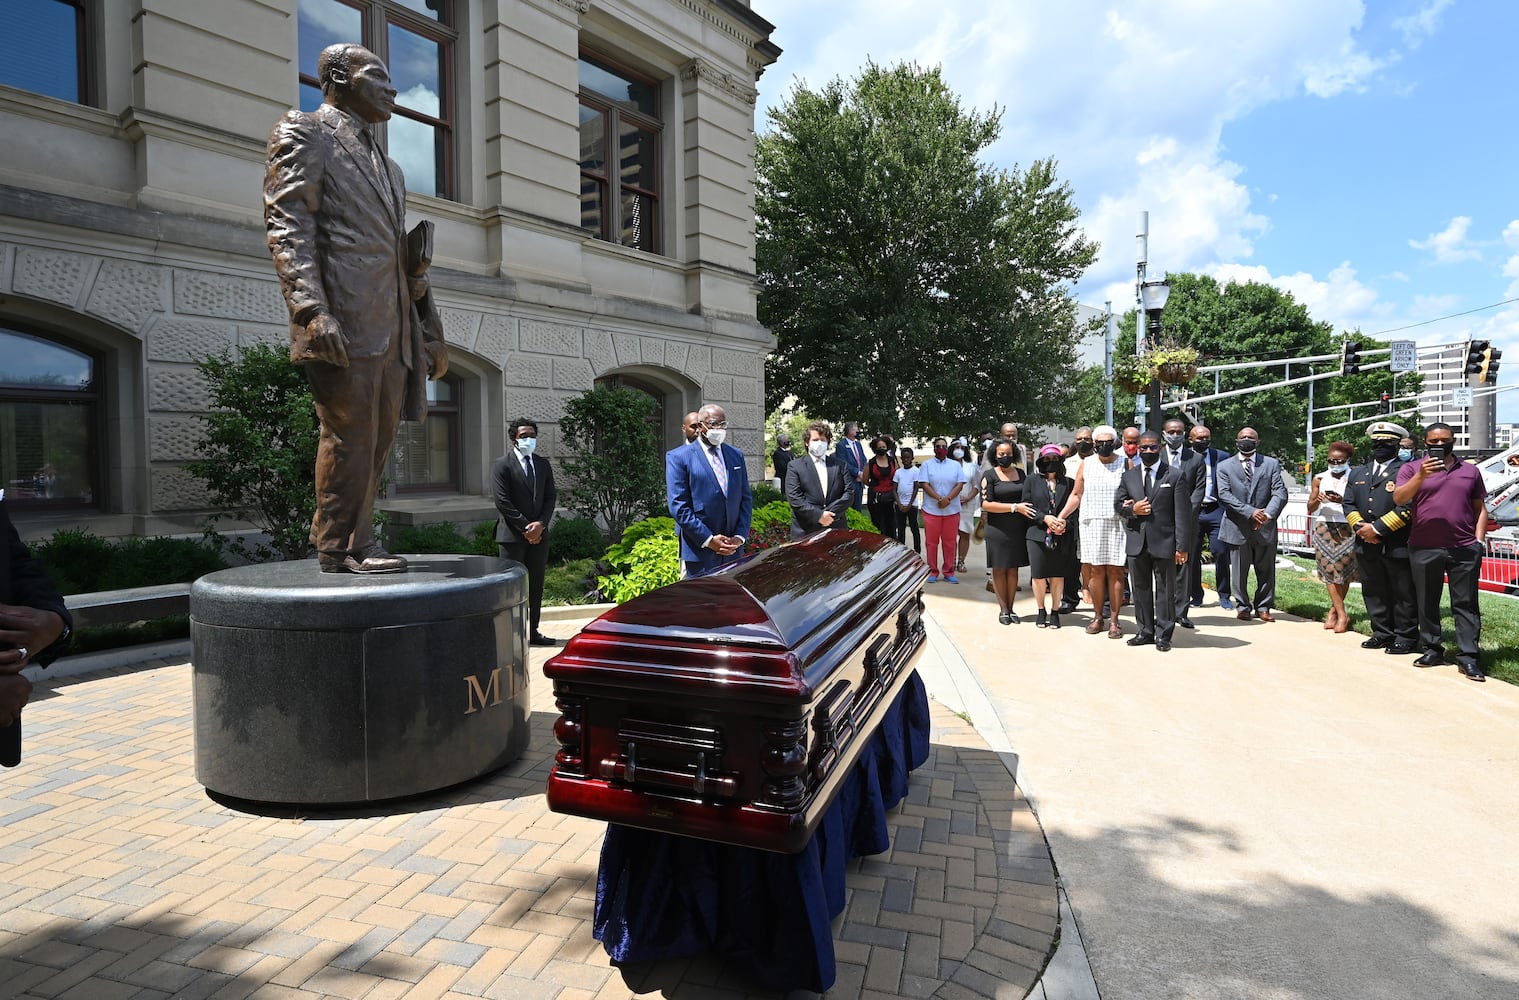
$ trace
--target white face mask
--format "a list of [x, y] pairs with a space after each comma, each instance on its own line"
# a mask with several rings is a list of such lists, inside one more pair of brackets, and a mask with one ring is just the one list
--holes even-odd
[[705, 430], [704, 434], [706, 439], [713, 447], [720, 447], [724, 442], [727, 433], [726, 429], [718, 428]]
[[537, 438], [531, 437], [521, 437], [516, 440], [516, 446], [520, 453], [525, 456], [531, 456], [535, 453]]
[[963, 449], [958, 447], [951, 449], [950, 454], [951, 457], [957, 460], [963, 459], [964, 455]]
[[1347, 471], [1349, 467], [1348, 463], [1338, 463], [1330, 462], [1328, 465], [1328, 470], [1337, 475], [1342, 475]]
[[813, 458], [820, 459], [824, 457], [828, 449], [828, 441], [821, 439], [816, 439], [808, 443], [808, 452]]

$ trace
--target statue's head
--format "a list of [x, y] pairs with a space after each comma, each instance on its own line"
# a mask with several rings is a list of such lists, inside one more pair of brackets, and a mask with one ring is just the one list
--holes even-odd
[[397, 92], [392, 85], [387, 69], [378, 56], [361, 46], [351, 43], [338, 43], [325, 48], [319, 55], [317, 73], [325, 101], [369, 123], [383, 122], [391, 117]]

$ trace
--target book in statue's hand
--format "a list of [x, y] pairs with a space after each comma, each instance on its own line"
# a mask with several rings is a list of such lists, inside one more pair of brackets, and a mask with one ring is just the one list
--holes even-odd
[[412, 276], [419, 276], [426, 272], [431, 263], [433, 252], [434, 225], [431, 221], [422, 220], [407, 235], [407, 273]]

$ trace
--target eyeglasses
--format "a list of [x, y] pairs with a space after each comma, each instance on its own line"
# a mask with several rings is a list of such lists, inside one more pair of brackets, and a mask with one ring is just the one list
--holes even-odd
[[713, 421], [711, 422], [703, 422], [703, 426], [709, 429], [727, 429], [728, 425], [726, 421]]
[[1138, 452], [1159, 452], [1160, 448], [1159, 445], [1155, 444], [1147, 445], [1141, 443], [1138, 447]]

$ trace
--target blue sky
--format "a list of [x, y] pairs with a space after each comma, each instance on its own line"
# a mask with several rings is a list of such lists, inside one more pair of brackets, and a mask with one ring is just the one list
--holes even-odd
[[[760, 131], [766, 127], [763, 110], [781, 102], [799, 80], [814, 86], [857, 73], [866, 60], [938, 65], [966, 104], [1003, 109], [1003, 137], [988, 153], [1002, 167], [1052, 155], [1072, 187], [1088, 233], [1104, 246], [1099, 260], [1076, 290], [1083, 303], [1132, 304], [1137, 213], [1150, 213], [1150, 268], [1269, 282], [1292, 292], [1320, 320], [1374, 334], [1519, 297], [1519, 91], [1513, 70], [1513, 39], [1519, 36], [1519, 3], [1497, 0], [1160, 0], [1032, 2], [1028, 0], [754, 0], [754, 10], [778, 26], [772, 38], [785, 52], [760, 80]], [[1429, 345], [1485, 337], [1506, 352], [1500, 384], [1519, 383], [1519, 301], [1396, 334]], [[1519, 421], [1519, 390], [1499, 394], [1499, 421]]]

